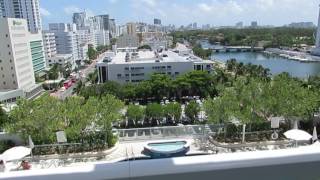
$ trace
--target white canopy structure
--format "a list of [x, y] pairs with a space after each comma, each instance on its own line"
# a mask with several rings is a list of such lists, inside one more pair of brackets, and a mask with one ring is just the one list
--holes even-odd
[[31, 151], [31, 149], [26, 147], [20, 146], [16, 146], [18, 147], [14, 147], [5, 151], [0, 157], [1, 159], [6, 161], [6, 162], [10, 161], [19, 160], [29, 155], [30, 155]]
[[310, 134], [304, 131], [297, 129], [293, 129], [291, 130], [290, 130], [284, 133], [285, 137], [289, 139], [299, 141], [309, 140], [313, 137]]

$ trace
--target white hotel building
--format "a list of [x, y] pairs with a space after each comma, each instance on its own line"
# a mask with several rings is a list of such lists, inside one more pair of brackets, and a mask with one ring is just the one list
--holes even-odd
[[0, 18], [0, 28], [1, 26], [0, 35], [0, 98], [0, 102], [13, 102], [19, 97], [33, 98], [35, 96], [42, 90], [42, 85], [36, 85], [35, 80], [32, 52], [30, 40], [32, 39], [33, 35], [28, 32], [27, 20], [23, 19], [5, 18]]
[[99, 74], [99, 83], [103, 83], [107, 81], [115, 81], [123, 84], [130, 82], [134, 83], [150, 79], [149, 78], [151, 74], [157, 73], [166, 74], [174, 78], [182, 74], [195, 70], [199, 70], [206, 71], [209, 73], [213, 71], [213, 61], [204, 60], [192, 54], [192, 52], [181, 45], [180, 45], [178, 49], [171, 51], [164, 51], [160, 53], [155, 53], [154, 51], [144, 50], [138, 51], [134, 48], [130, 49], [118, 49], [116, 53], [109, 53], [105, 59], [100, 62], [96, 64]]

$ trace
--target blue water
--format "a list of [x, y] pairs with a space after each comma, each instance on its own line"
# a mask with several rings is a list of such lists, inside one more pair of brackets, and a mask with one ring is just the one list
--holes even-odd
[[151, 147], [157, 151], [167, 152], [171, 151], [175, 151], [180, 149], [184, 147], [183, 146], [187, 143], [182, 141], [176, 141], [178, 142], [174, 142], [158, 143], [153, 143], [147, 144]]
[[290, 74], [295, 77], [304, 78], [314, 75], [320, 75], [320, 63], [315, 62], [311, 63], [306, 63], [290, 60], [277, 56], [269, 56], [262, 53], [250, 52], [230, 52], [226, 53], [214, 53], [212, 56], [213, 59], [218, 60], [222, 62], [226, 62], [226, 61], [231, 59], [235, 59], [239, 62], [256, 64], [257, 65], [261, 65], [266, 68], [269, 68], [271, 73], [274, 75], [284, 72], [288, 72]]

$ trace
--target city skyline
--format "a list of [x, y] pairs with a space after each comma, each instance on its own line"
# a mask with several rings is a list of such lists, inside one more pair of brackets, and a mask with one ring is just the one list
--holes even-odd
[[41, 1], [40, 5], [44, 28], [47, 28], [48, 23], [57, 22], [71, 22], [73, 13], [82, 11], [86, 11], [90, 15], [108, 14], [117, 21], [117, 24], [125, 24], [126, 22], [137, 21], [152, 23], [154, 18], [158, 18], [162, 20], [164, 24], [186, 25], [192, 22], [198, 22], [199, 25], [204, 24], [208, 24], [216, 26], [224, 26], [233, 25], [238, 22], [242, 21], [245, 25], [249, 25], [253, 21], [258, 21], [259, 25], [271, 25], [280, 26], [288, 24], [292, 22], [304, 22], [309, 21], [316, 24], [318, 15], [318, 1], [314, 0], [310, 2], [306, 3], [300, 0], [245, 0], [229, 0], [225, 1], [219, 0], [203, 0], [199, 1], [185, 0], [175, 0], [171, 1], [165, 0], [161, 1], [151, 0], [105, 0], [101, 1], [95, 0], [88, 4], [83, 0], [58, 0], [56, 1]]

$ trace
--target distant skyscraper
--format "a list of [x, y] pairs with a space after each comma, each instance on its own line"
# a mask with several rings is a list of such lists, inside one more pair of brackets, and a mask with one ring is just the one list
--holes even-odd
[[55, 34], [56, 48], [58, 54], [72, 54], [73, 58], [72, 66], [73, 65], [74, 65], [76, 61], [81, 60], [80, 58], [80, 54], [79, 47], [80, 46], [79, 42], [79, 38], [76, 29], [76, 25], [74, 24], [56, 23], [53, 23], [49, 24], [49, 32], [53, 33]]
[[43, 31], [42, 33], [44, 45], [45, 53], [46, 57], [53, 57], [57, 54], [56, 47], [55, 34], [53, 33], [51, 33], [47, 31]]
[[240, 22], [236, 23], [236, 28], [240, 28], [238, 29], [243, 28], [243, 22]]
[[98, 15], [97, 18], [98, 16], [97, 20], [101, 22], [98, 23], [100, 24], [100, 28], [107, 31], [109, 30], [109, 23], [110, 23], [109, 19], [109, 15]]
[[290, 24], [289, 23], [288, 27], [297, 28], [306, 28], [306, 29], [310, 28], [314, 28], [316, 26], [312, 23], [314, 22], [294, 22]]
[[73, 23], [76, 24], [78, 30], [83, 29], [87, 26], [87, 17], [86, 12], [81, 12], [77, 13], [74, 13], [73, 16]]
[[28, 28], [31, 33], [36, 33], [41, 31], [42, 29], [41, 19], [40, 12], [39, 0], [0, 0], [0, 14], [2, 17], [19, 18], [25, 19], [27, 20]]
[[312, 54], [319, 56], [320, 56], [320, 9], [319, 11], [318, 24], [316, 38], [316, 48], [312, 50]]
[[197, 24], [195, 21], [192, 26], [193, 29], [198, 29]]
[[155, 17], [154, 21], [154, 25], [161, 25], [161, 20], [160, 19], [156, 19]]
[[108, 30], [110, 34], [111, 38], [117, 37], [116, 36], [116, 30], [117, 32], [116, 28], [116, 24], [115, 19], [109, 19], [109, 30]]
[[136, 23], [127, 23], [127, 33], [130, 35], [136, 35], [137, 30], [136, 27]]
[[252, 21], [251, 24], [252, 29], [253, 28], [257, 28], [258, 26], [258, 22], [256, 21]]

